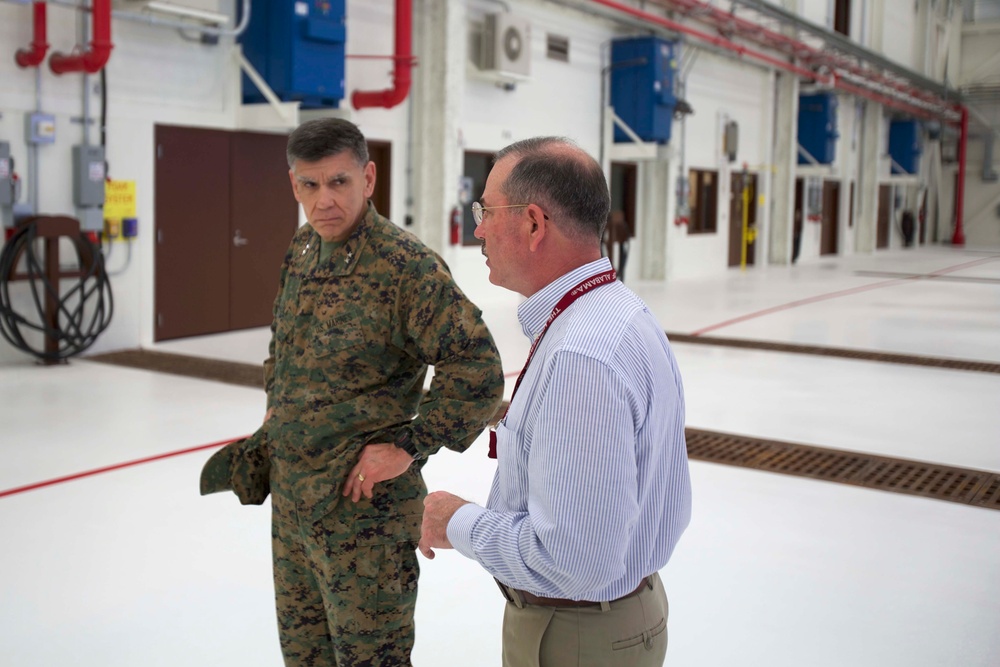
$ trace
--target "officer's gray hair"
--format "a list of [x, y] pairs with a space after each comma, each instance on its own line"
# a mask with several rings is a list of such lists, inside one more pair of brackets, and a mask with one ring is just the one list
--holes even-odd
[[364, 167], [370, 161], [366, 139], [356, 125], [346, 120], [337, 118], [323, 118], [304, 122], [289, 135], [286, 154], [289, 166], [293, 168], [296, 161], [313, 162], [347, 151], [351, 152], [360, 167]]

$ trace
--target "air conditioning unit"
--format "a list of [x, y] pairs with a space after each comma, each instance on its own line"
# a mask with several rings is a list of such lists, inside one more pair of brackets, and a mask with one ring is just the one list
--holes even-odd
[[517, 79], [527, 79], [530, 74], [531, 37], [530, 25], [527, 20], [507, 13], [494, 13], [486, 16], [478, 66], [485, 72]]

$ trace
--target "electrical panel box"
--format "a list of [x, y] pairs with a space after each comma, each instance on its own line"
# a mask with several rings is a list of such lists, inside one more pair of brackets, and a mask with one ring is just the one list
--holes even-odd
[[[611, 104], [616, 114], [644, 141], [665, 144], [670, 140], [673, 115], [677, 102], [674, 92], [674, 79], [677, 65], [675, 54], [677, 46], [674, 42], [655, 37], [639, 37], [613, 40], [611, 50], [611, 69], [610, 76]], [[617, 124], [614, 131], [614, 142], [632, 141]]]
[[95, 207], [102, 206], [105, 200], [105, 158], [103, 146], [95, 145], [77, 145], [72, 147], [73, 165], [73, 186], [74, 204], [79, 207]]
[[[833, 164], [836, 154], [836, 144], [839, 134], [837, 127], [837, 97], [831, 93], [819, 93], [821, 94], [800, 95], [799, 102], [797, 137], [798, 143], [817, 163], [825, 165]], [[798, 164], [803, 165], [814, 163], [799, 150], [798, 155]]]
[[35, 112], [25, 115], [26, 131], [27, 143], [35, 145], [51, 144], [55, 142], [56, 134], [55, 123], [55, 119], [54, 115]]
[[922, 148], [919, 123], [915, 120], [896, 120], [890, 122], [889, 133], [889, 152], [891, 159], [891, 174], [917, 174], [919, 170], [919, 162]]
[[[241, 38], [244, 55], [282, 101], [300, 101], [303, 108], [336, 108], [344, 97], [345, 85], [345, 45], [346, 39], [345, 0], [297, 0], [291, 1], [251, 0], [251, 21]], [[262, 103], [266, 98], [244, 73], [242, 86], [244, 103]]]

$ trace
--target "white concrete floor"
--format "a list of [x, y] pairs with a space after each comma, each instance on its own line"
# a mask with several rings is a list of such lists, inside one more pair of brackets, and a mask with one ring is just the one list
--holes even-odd
[[[233, 496], [198, 497], [198, 474], [212, 447], [25, 491], [16, 490], [36, 483], [234, 438], [255, 430], [265, 409], [261, 391], [77, 360], [64, 367], [41, 368], [29, 362], [0, 367], [0, 429], [4, 464], [0, 468], [0, 667], [280, 666], [272, 607], [268, 507], [241, 507]], [[694, 517], [673, 559], [662, 572], [671, 604], [667, 666], [996, 667], [1000, 660], [1000, 511], [693, 461]], [[629, 281], [670, 331], [1000, 362], [1000, 254], [931, 248], [808, 262], [794, 267], [733, 271], [719, 278], [657, 285]], [[689, 426], [976, 468], [1000, 472], [1000, 375], [676, 343], [685, 383]], [[430, 667], [499, 666], [502, 601], [490, 576], [454, 553], [442, 553], [433, 563], [423, 560], [414, 664]], [[456, 249], [446, 256], [463, 288], [483, 309], [512, 377], [528, 352], [512, 314], [519, 298], [490, 285], [477, 249]], [[494, 467], [481, 437], [467, 454], [441, 453], [425, 468], [428, 484], [484, 502]], [[158, 344], [157, 349], [258, 363], [266, 353], [266, 329]], [[947, 275], [950, 279], [897, 280], [894, 276], [858, 275], [858, 271]]]

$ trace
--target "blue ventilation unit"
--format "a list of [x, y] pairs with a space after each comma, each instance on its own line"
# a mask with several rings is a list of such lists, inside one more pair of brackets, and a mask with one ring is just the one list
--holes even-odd
[[[244, 55], [282, 101], [300, 101], [303, 108], [337, 107], [344, 96], [346, 26], [345, 21], [345, 0], [312, 0], [308, 1], [266, 0], [251, 0], [251, 21], [241, 39]], [[243, 103], [260, 103], [266, 100], [250, 79], [243, 74]]]
[[889, 133], [889, 152], [891, 159], [891, 174], [916, 174], [919, 169], [919, 162], [922, 151], [919, 122], [915, 120], [898, 120], [890, 122]]
[[[797, 139], [799, 145], [820, 164], [829, 165], [834, 162], [836, 153], [836, 142], [839, 137], [837, 126], [837, 97], [831, 93], [822, 93], [818, 94], [800, 95], [799, 100]], [[807, 165], [813, 163], [798, 150], [798, 164]]]
[[[611, 71], [610, 75], [611, 103], [617, 115], [644, 141], [665, 144], [670, 141], [672, 118], [677, 102], [674, 93], [674, 75], [676, 70], [675, 43], [655, 37], [640, 37], [613, 40], [611, 50]], [[614, 131], [614, 142], [627, 142], [632, 140], [616, 125]]]

